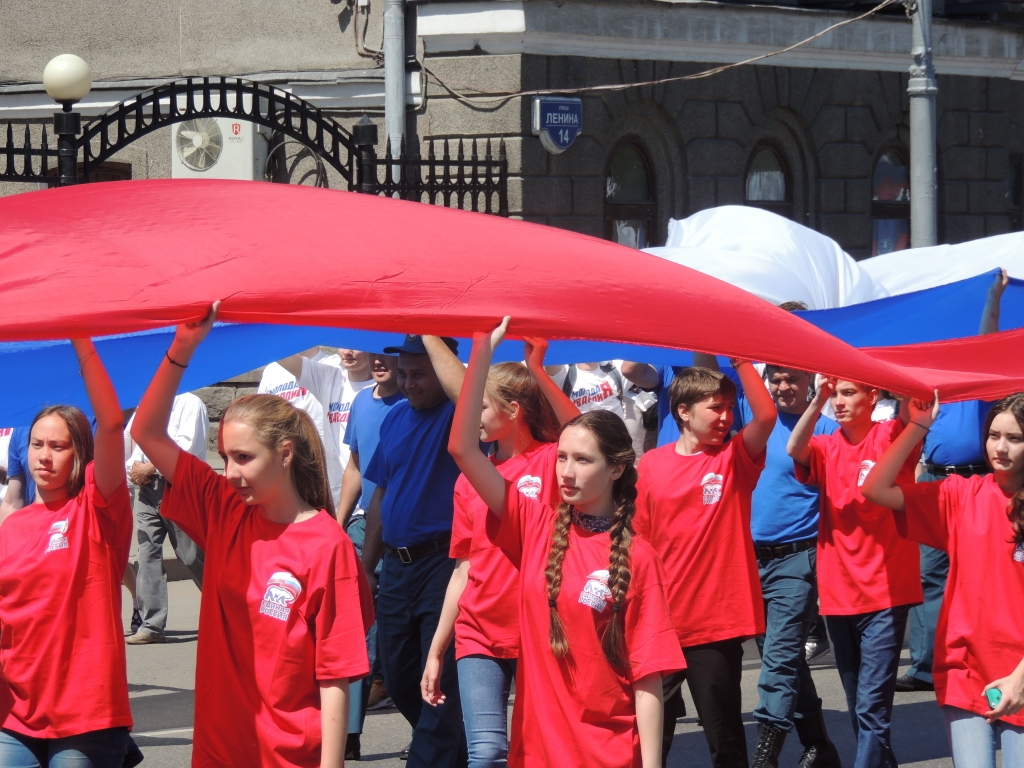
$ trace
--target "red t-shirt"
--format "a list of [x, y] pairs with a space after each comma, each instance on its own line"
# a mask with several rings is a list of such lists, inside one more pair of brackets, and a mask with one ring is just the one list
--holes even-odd
[[[1024, 596], [1024, 547], [1018, 548], [1012, 543], [1013, 532], [1006, 514], [1010, 498], [1002, 492], [991, 475], [966, 478], [954, 475], [940, 482], [901, 484], [905, 502], [905, 512], [895, 512], [896, 525], [908, 538], [949, 553], [950, 565], [946, 589], [937, 624], [933, 673], [938, 703], [982, 714], [990, 710], [982, 691], [987, 684], [1011, 674], [1024, 656], [1024, 614], [1018, 609]], [[1024, 711], [1002, 718], [1007, 723], [1024, 727]]]
[[[840, 429], [831, 435], [817, 435], [810, 440], [810, 467], [794, 462], [797, 480], [821, 488], [821, 507], [817, 553], [817, 572], [821, 615], [857, 615], [901, 606], [921, 603], [923, 598], [917, 545], [900, 536], [891, 511], [864, 499], [860, 489], [870, 469], [903, 430], [902, 421], [894, 419], [877, 423], [859, 444], [851, 444]], [[913, 483], [919, 450], [915, 449], [908, 458], [897, 478], [900, 483]]]
[[516, 693], [508, 764], [512, 768], [546, 768], [570, 763], [595, 768], [624, 768], [642, 765], [632, 683], [650, 674], [672, 672], [686, 667], [675, 635], [664, 594], [661, 565], [650, 544], [638, 538], [633, 539], [630, 586], [622, 608], [628, 669], [616, 670], [608, 662], [601, 648], [601, 638], [613, 614], [607, 582], [610, 547], [610, 534], [588, 532], [572, 524], [562, 569], [562, 585], [557, 603], [569, 645], [570, 655], [558, 660], [549, 645], [549, 612], [545, 574], [556, 513], [550, 506], [522, 495], [514, 483], [506, 481], [506, 508], [501, 521], [489, 515], [488, 532], [512, 562], [521, 568], [520, 614], [521, 648], [517, 670]]
[[95, 485], [93, 463], [86, 467], [85, 485], [77, 495], [55, 508], [36, 502], [10, 515], [0, 528], [0, 657], [5, 679], [0, 679], [0, 700], [12, 703], [2, 728], [37, 738], [60, 738], [113, 727], [131, 727], [121, 609], [121, 583], [127, 565], [133, 522], [126, 482], [106, 501]]
[[678, 454], [674, 443], [645, 453], [639, 464], [638, 498], [634, 529], [654, 546], [668, 575], [667, 595], [679, 643], [685, 647], [740, 637], [752, 637], [765, 632], [763, 600], [751, 533], [751, 497], [765, 463], [765, 452], [755, 460], [748, 455], [740, 433], [725, 444], [691, 455]]
[[[455, 485], [453, 522], [450, 558], [470, 558], [470, 569], [466, 586], [459, 601], [459, 614], [456, 620], [456, 659], [473, 654], [498, 658], [513, 659], [519, 656], [519, 572], [500, 549], [488, 538], [486, 528], [489, 510], [463, 474]], [[525, 496], [556, 507], [560, 499], [555, 473], [558, 443], [536, 443], [523, 452], [500, 463], [492, 459], [500, 473]]]
[[194, 456], [181, 451], [174, 478], [165, 495], [160, 513], [180, 526], [206, 553], [196, 670], [196, 694], [193, 766], [233, 766], [318, 767], [322, 740], [319, 681], [362, 678], [370, 672], [364, 636], [373, 619], [372, 601], [362, 568], [352, 544], [336, 521], [323, 511], [303, 522], [286, 525], [268, 521], [257, 507], [244, 504], [226, 479]]

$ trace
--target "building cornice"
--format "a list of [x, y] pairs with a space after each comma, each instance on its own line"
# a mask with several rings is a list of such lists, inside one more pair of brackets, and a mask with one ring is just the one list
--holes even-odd
[[[852, 16], [842, 12], [706, 2], [667, 3], [483, 0], [479, 2], [437, 3], [417, 6], [418, 33], [429, 56], [459, 53], [518, 54], [711, 63], [732, 63], [786, 48]], [[763, 65], [814, 68], [906, 72], [910, 66], [911, 24], [904, 16], [876, 16], [836, 30], [796, 50], [759, 62]], [[1016, 29], [980, 23], [936, 20], [933, 26], [934, 63], [938, 74], [1006, 78], [1024, 81], [1024, 34]]]

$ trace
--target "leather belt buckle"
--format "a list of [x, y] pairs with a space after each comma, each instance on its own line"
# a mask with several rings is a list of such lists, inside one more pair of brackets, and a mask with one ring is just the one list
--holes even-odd
[[407, 547], [397, 547], [396, 550], [402, 563], [405, 564], [411, 564], [413, 561], [412, 557]]

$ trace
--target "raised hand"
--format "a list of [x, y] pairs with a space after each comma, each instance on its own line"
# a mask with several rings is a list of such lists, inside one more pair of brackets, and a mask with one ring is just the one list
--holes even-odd
[[989, 289], [989, 298], [998, 301], [1001, 297], [1009, 281], [1009, 277], [1005, 268], [1001, 268], [999, 275], [995, 276], [993, 283]]
[[214, 301], [205, 317], [202, 321], [181, 324], [177, 325], [174, 343], [178, 351], [192, 353], [206, 337], [214, 325], [219, 309], [220, 301]]
[[937, 417], [939, 410], [939, 401], [938, 390], [934, 390], [934, 398], [932, 402], [918, 399], [910, 399], [907, 403], [907, 407], [909, 408], [910, 422], [929, 430]]
[[548, 343], [546, 339], [539, 337], [524, 337], [524, 358], [528, 369], [535, 372], [539, 371], [543, 372], [544, 360], [548, 347]]
[[820, 377], [818, 382], [814, 400], [821, 404], [828, 400], [836, 392], [837, 382], [837, 378], [833, 377]]
[[511, 320], [511, 316], [505, 316], [501, 322], [490, 332], [478, 332], [473, 335], [474, 342], [488, 340], [492, 354], [504, 339], [509, 324]]

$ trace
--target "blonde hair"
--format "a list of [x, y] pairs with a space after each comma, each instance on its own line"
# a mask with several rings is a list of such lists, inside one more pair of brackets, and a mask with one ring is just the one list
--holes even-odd
[[488, 374], [486, 390], [494, 404], [507, 414], [511, 416], [511, 402], [519, 403], [522, 417], [533, 438], [545, 442], [556, 442], [560, 431], [558, 421], [552, 408], [536, 380], [524, 364], [516, 362], [506, 362], [491, 366]]
[[323, 443], [313, 421], [309, 415], [277, 395], [264, 394], [240, 396], [228, 406], [222, 417], [222, 425], [232, 421], [244, 422], [254, 430], [259, 441], [272, 450], [280, 450], [284, 442], [292, 442], [293, 456], [290, 467], [292, 481], [300, 497], [313, 508], [326, 510], [332, 517], [336, 517], [331, 491], [327, 474]]

